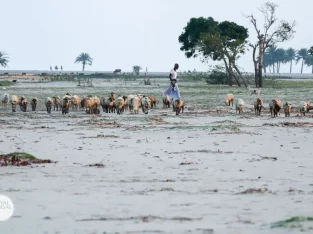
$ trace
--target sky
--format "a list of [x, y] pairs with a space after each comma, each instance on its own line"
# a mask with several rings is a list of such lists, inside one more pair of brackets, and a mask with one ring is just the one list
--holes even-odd
[[[218, 21], [233, 21], [248, 28], [251, 42], [256, 42], [256, 35], [253, 27], [244, 16], [253, 13], [262, 27], [263, 17], [258, 8], [267, 1], [255, 0], [226, 0], [220, 1], [196, 0], [87, 0], [0, 0], [2, 24], [1, 23], [0, 51], [5, 51], [10, 57], [8, 70], [48, 70], [50, 66], [62, 65], [64, 70], [73, 71], [81, 70], [81, 64], [74, 64], [75, 59], [81, 52], [88, 52], [94, 60], [92, 66], [85, 68], [91, 71], [112, 71], [119, 68], [126, 72], [131, 71], [133, 65], [138, 65], [152, 72], [165, 72], [170, 70], [176, 62], [180, 64], [180, 71], [191, 70], [204, 71], [208, 70], [208, 64], [204, 64], [197, 58], [187, 59], [181, 50], [178, 38], [191, 17], [212, 17]], [[273, 0], [272, 2], [279, 5], [277, 12], [277, 18], [289, 21], [296, 21], [296, 34], [292, 40], [279, 44], [278, 47], [299, 49], [308, 48], [313, 45], [313, 33], [311, 29], [313, 0]], [[247, 72], [253, 71], [253, 67], [251, 51], [249, 51], [238, 60], [239, 66]], [[289, 65], [281, 65], [281, 73], [289, 71]], [[294, 66], [294, 72], [300, 72], [300, 64]], [[305, 67], [303, 72], [310, 72], [311, 68]]]

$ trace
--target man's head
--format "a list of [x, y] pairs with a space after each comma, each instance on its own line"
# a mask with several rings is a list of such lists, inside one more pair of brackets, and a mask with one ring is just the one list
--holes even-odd
[[174, 68], [176, 71], [179, 67], [180, 66], [176, 63], [174, 66]]

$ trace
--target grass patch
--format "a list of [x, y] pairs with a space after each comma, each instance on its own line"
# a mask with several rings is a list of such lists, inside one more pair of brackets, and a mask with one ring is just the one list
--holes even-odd
[[10, 81], [0, 81], [0, 86], [10, 86], [14, 85], [14, 83]]
[[16, 156], [20, 158], [21, 159], [36, 160], [38, 160], [38, 158], [37, 158], [31, 154], [24, 152], [15, 152], [11, 153], [3, 155], [5, 157], [11, 157]]
[[265, 78], [264, 83], [264, 87], [267, 88], [301, 88], [305, 87], [310, 88], [313, 86], [313, 81], [309, 80], [300, 80], [302, 81], [296, 80], [275, 80], [277, 79], [270, 80], [266, 80]]
[[279, 228], [283, 227], [287, 228], [291, 227], [296, 228], [300, 228], [302, 227], [301, 223], [306, 222], [311, 222], [313, 221], [313, 217], [307, 216], [309, 217], [301, 216], [296, 216], [289, 219], [284, 220], [276, 222], [271, 225], [271, 228]]

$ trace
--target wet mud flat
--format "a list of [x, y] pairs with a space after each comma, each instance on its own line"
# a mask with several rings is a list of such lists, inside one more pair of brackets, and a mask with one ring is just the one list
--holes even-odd
[[5, 194], [13, 200], [15, 207], [14, 217], [0, 226], [1, 233], [21, 233], [26, 229], [36, 233], [231, 233], [285, 233], [290, 230], [296, 233], [301, 230], [309, 231], [312, 226], [310, 221], [300, 222], [296, 225], [277, 227], [271, 225], [275, 222], [298, 216], [310, 216], [313, 199], [311, 138], [312, 130], [310, 117], [285, 119], [281, 117], [274, 119], [267, 116], [210, 115], [208, 114], [173, 116], [169, 110], [155, 110], [153, 114], [137, 115], [126, 114], [118, 117], [114, 115], [88, 116], [82, 113], [71, 113], [67, 116], [61, 116], [59, 112], [49, 115], [44, 112], [7, 114], [1, 116], [1, 128], [0, 145], [1, 151], [6, 153], [18, 151], [29, 152], [42, 159], [50, 159], [57, 163], [1, 167], [2, 182], [0, 186], [1, 194]]

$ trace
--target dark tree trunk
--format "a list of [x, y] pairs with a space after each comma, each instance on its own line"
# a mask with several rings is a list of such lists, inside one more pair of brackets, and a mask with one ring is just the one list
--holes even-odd
[[304, 59], [302, 58], [301, 73], [301, 75], [303, 71]]
[[83, 70], [84, 72], [85, 66], [85, 62], [83, 62], [82, 72]]
[[259, 86], [257, 87], [262, 88], [263, 86], [263, 73], [262, 75], [263, 68], [263, 64], [264, 48], [265, 50], [264, 45], [264, 41], [263, 37], [260, 41], [259, 46], [259, 53], [258, 68], [258, 72]]

